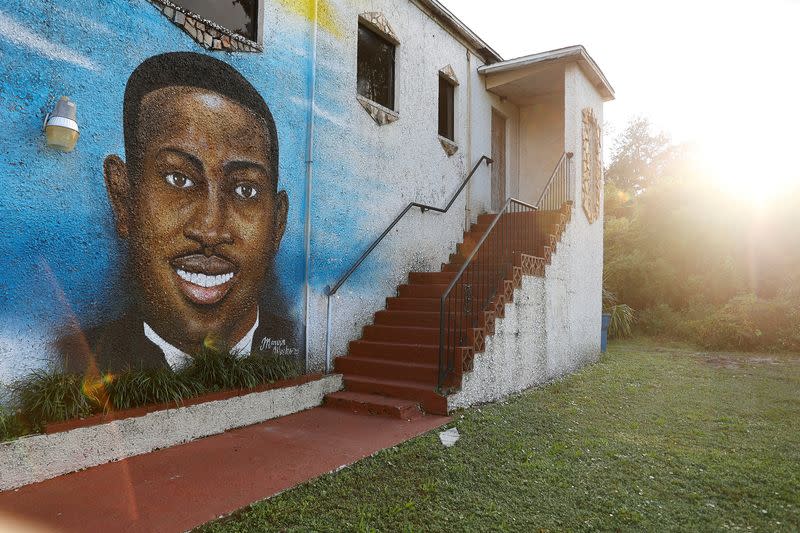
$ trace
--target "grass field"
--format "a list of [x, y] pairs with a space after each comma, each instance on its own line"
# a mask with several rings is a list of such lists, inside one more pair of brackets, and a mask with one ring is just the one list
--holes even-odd
[[600, 530], [701, 531], [715, 530], [800, 531], [800, 355], [702, 353], [684, 346], [641, 341], [613, 344], [600, 362], [565, 380], [522, 394], [502, 403], [455, 413], [453, 424], [463, 436], [453, 449], [444, 449], [434, 432], [249, 508], [228, 519], [204, 526], [208, 532], [271, 531], [500, 531]]

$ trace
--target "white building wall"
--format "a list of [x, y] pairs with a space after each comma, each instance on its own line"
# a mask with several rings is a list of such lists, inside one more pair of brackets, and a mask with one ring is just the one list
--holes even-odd
[[602, 123], [602, 99], [576, 64], [566, 68], [564, 141], [566, 150], [574, 153], [573, 170], [575, 201], [571, 220], [564, 232], [543, 278], [525, 277], [521, 288], [515, 291], [514, 301], [505, 306], [505, 318], [496, 322], [496, 334], [488, 339], [485, 352], [476, 355], [473, 371], [464, 376], [461, 390], [447, 399], [450, 410], [497, 400], [528, 388], [563, 376], [597, 359], [600, 353], [600, 334], [603, 255], [603, 218], [590, 225], [581, 206], [582, 130], [582, 108], [591, 107]]
[[[360, 183], [342, 183], [337, 176], [337, 161], [315, 160], [315, 190], [312, 194], [312, 257], [309, 320], [309, 370], [316, 371], [324, 367], [327, 316], [325, 286], [333, 284], [411, 201], [444, 207], [475, 162], [484, 154], [491, 155], [491, 102], [499, 100], [485, 92], [477, 68], [483, 63], [457, 40], [411, 2], [396, 2], [388, 0], [338, 1], [340, 19], [347, 22], [342, 35], [334, 38], [321, 33], [319, 57], [343, 57], [331, 85], [320, 82], [318, 92], [337, 95], [332, 105], [319, 111], [316, 139], [318, 153], [336, 153], [360, 170]], [[398, 285], [406, 282], [409, 271], [438, 271], [463, 237], [467, 194], [462, 194], [447, 214], [410, 212], [334, 297], [331, 318], [331, 357], [345, 355], [349, 341], [360, 338], [362, 327], [370, 323], [374, 313], [385, 306], [385, 297], [394, 296]], [[360, 12], [383, 12], [400, 41], [396, 54], [396, 108], [401, 118], [390, 125], [378, 126], [356, 100], [357, 23]], [[452, 66], [460, 83], [456, 90], [456, 141], [460, 151], [448, 158], [438, 139], [438, 72], [447, 65]], [[330, 213], [336, 202], [326, 192], [333, 191], [344, 199], [356, 198], [369, 212], [357, 230], [363, 241], [356, 248], [345, 229], [339, 226], [341, 213]], [[473, 219], [488, 207], [490, 168], [482, 165], [472, 180]], [[516, 107], [506, 104], [511, 132], [517, 128]], [[515, 164], [517, 146], [510, 141], [508, 161]], [[516, 183], [515, 165], [508, 173], [510, 182]], [[333, 124], [324, 117], [335, 114], [341, 118]], [[345, 259], [340, 255], [344, 250], [351, 251]]]
[[[603, 241], [603, 230], [602, 197], [600, 217], [593, 224], [589, 223], [582, 206], [582, 109], [592, 107], [599, 123], [603, 123], [603, 99], [577, 64], [573, 63], [567, 67], [565, 77], [565, 141], [566, 151], [575, 153], [572, 164], [573, 188], [575, 192], [575, 203], [571, 225], [574, 230], [574, 241], [567, 243], [568, 258], [562, 271], [564, 287], [561, 291], [569, 311], [569, 328], [565, 333], [570, 340], [569, 344], [554, 344], [550, 347], [558, 353], [572, 352], [583, 358], [595, 357], [600, 351], [600, 330], [602, 307]], [[566, 250], [559, 248], [560, 253]], [[555, 317], [549, 322], [555, 322]]]
[[555, 167], [564, 152], [564, 140], [565, 136], [564, 95], [560, 93], [539, 96], [534, 104], [523, 106], [520, 111], [521, 132], [520, 155], [520, 184], [519, 199], [529, 203], [537, 202]]

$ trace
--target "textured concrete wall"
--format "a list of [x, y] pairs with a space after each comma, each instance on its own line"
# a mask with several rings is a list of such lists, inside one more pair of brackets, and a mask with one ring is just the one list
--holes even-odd
[[476, 355], [474, 371], [465, 376], [462, 390], [448, 399], [449, 408], [454, 409], [497, 400], [515, 392], [561, 377], [598, 358], [600, 351], [600, 333], [603, 256], [603, 218], [590, 225], [581, 206], [582, 130], [582, 109], [592, 107], [602, 124], [602, 99], [577, 65], [567, 66], [565, 74], [564, 117], [564, 147], [575, 154], [572, 164], [575, 196], [572, 218], [563, 234], [544, 278], [524, 277], [522, 288], [515, 292], [514, 302], [506, 305], [506, 317], [497, 321], [496, 335], [488, 339], [485, 353]]
[[[254, 85], [271, 109], [276, 121], [280, 146], [280, 186], [290, 196], [287, 228], [276, 259], [277, 281], [287, 300], [287, 313], [302, 343], [305, 312], [303, 295], [306, 168], [312, 26], [309, 0], [283, 0], [265, 3], [263, 52], [230, 54], [205, 50], [146, 0], [116, 0], [98, 3], [78, 3], [65, 0], [8, 0], [0, 9], [0, 117], [7, 126], [0, 133], [0, 173], [2, 221], [20, 231], [0, 233], [0, 244], [6, 252], [0, 260], [0, 385], [55, 362], [53, 345], [66, 326], [88, 329], [120, 316], [132, 300], [124, 276], [127, 250], [117, 237], [102, 172], [104, 158], [111, 154], [123, 154], [122, 103], [125, 83], [132, 71], [147, 58], [167, 51], [190, 51], [211, 55], [230, 64]], [[476, 71], [482, 62], [410, 2], [321, 0], [311, 204], [310, 335], [310, 370], [322, 369], [326, 326], [325, 287], [337, 280], [410, 200], [444, 206], [474, 161], [490, 151], [490, 116], [493, 103], [510, 116], [509, 129], [516, 130], [515, 108], [487, 94]], [[462, 196], [447, 215], [412, 213], [385, 241], [342, 289], [334, 305], [334, 355], [341, 353], [410, 270], [437, 270], [460, 239], [465, 217], [466, 198]], [[356, 100], [356, 59], [358, 14], [365, 12], [383, 12], [400, 41], [397, 51], [397, 122], [379, 127]], [[64, 155], [45, 147], [40, 129], [44, 116], [60, 95], [68, 95], [77, 103], [81, 138], [75, 151]], [[461, 84], [456, 88], [456, 154], [448, 158], [437, 136], [438, 72], [449, 64]], [[481, 167], [472, 186], [475, 217], [488, 206], [490, 170]], [[509, 191], [514, 191], [517, 145], [509, 142]]]
[[461, 390], [448, 398], [448, 406], [450, 410], [493, 401], [545, 382], [548, 378], [547, 332], [545, 326], [545, 284], [542, 278], [525, 276], [521, 287], [515, 291], [514, 302], [505, 306], [505, 318], [496, 321], [496, 334], [487, 339], [485, 353], [476, 354], [473, 371], [465, 375]]
[[48, 479], [68, 473], [173, 446], [233, 429], [251, 425], [319, 406], [325, 395], [342, 389], [341, 375], [331, 375], [296, 387], [277, 389], [230, 399], [152, 413], [141, 417], [127, 419], [50, 435], [38, 435], [0, 444], [0, 491], [7, 490]]
[[521, 170], [520, 183], [520, 199], [526, 202], [536, 204], [557, 163], [564, 152], [564, 94], [557, 93], [540, 96], [535, 103], [523, 107], [520, 111], [521, 120], [520, 165]]
[[[482, 63], [474, 56], [468, 59], [466, 48], [410, 2], [377, 1], [337, 3], [344, 24], [342, 39], [323, 39], [319, 57], [340, 57], [336, 71], [320, 78], [319, 91], [324, 94], [336, 87], [341, 99], [329, 100], [334, 107], [321, 109], [317, 135], [319, 153], [338, 154], [333, 158], [315, 157], [317, 168], [312, 200], [313, 204], [310, 366], [316, 371], [324, 365], [325, 329], [327, 315], [325, 287], [335, 282], [410, 201], [445, 206], [476, 159], [491, 153], [490, 131], [491, 103], [497, 100], [486, 92], [476, 70]], [[406, 280], [409, 271], [437, 271], [461, 239], [465, 221], [465, 195], [461, 195], [448, 214], [411, 212], [387, 237], [333, 299], [331, 356], [345, 355], [348, 342], [360, 337], [362, 328]], [[400, 120], [379, 127], [355, 99], [358, 14], [367, 11], [383, 13], [400, 42], [397, 51], [397, 110]], [[449, 158], [438, 140], [438, 72], [450, 64], [460, 83], [456, 90], [455, 140], [460, 150]], [[474, 207], [473, 218], [488, 206], [490, 169], [484, 165], [474, 177], [471, 191]], [[343, 171], [346, 162], [359, 173], [349, 179]], [[349, 217], [359, 217], [355, 229]], [[324, 119], [335, 113], [336, 122]], [[472, 133], [468, 131], [468, 120], [472, 120]], [[508, 146], [512, 156], [517, 146]]]
[[582, 207], [581, 172], [583, 159], [582, 148], [582, 110], [589, 107], [593, 108], [598, 121], [603, 124], [603, 99], [576, 63], [567, 67], [565, 82], [565, 141], [566, 151], [574, 153], [573, 168], [575, 203], [571, 225], [574, 230], [572, 241], [567, 244], [568, 253], [562, 256], [566, 262], [564, 300], [570, 307], [570, 345], [559, 348], [565, 352], [572, 352], [583, 358], [596, 356], [600, 349], [600, 330], [602, 306], [603, 240], [602, 197], [600, 217], [593, 224], [589, 223]]
[[585, 246], [580, 234], [580, 225], [575, 223], [574, 218], [563, 234], [556, 253], [543, 278], [524, 276], [522, 287], [515, 291], [514, 301], [505, 306], [505, 318], [496, 321], [496, 334], [488, 338], [485, 353], [476, 355], [473, 371], [465, 375], [461, 390], [448, 398], [448, 406], [451, 410], [499, 400], [509, 395], [556, 379], [575, 371], [599, 357], [599, 309], [596, 328], [586, 327], [593, 305], [581, 296], [576, 294], [572, 287], [587, 266], [582, 250]]

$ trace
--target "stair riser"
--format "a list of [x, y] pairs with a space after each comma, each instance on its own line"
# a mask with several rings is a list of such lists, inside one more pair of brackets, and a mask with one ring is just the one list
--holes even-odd
[[390, 361], [418, 363], [427, 364], [438, 364], [439, 354], [439, 343], [437, 339], [436, 344], [424, 345], [406, 345], [395, 343], [369, 343], [361, 341], [355, 341], [350, 343], [348, 354], [357, 357], [380, 359]]
[[448, 285], [403, 285], [398, 288], [398, 297], [421, 298], [439, 298], [445, 291]]
[[376, 325], [397, 326], [404, 326], [428, 328], [440, 328], [440, 312], [417, 312], [379, 311], [375, 316], [374, 322]]
[[452, 273], [442, 272], [427, 272], [425, 273], [413, 272], [409, 274], [409, 284], [441, 284], [448, 285], [453, 278]]
[[383, 416], [406, 420], [415, 420], [421, 418], [425, 415], [421, 410], [419, 404], [399, 399], [390, 399], [382, 396], [370, 395], [362, 395], [351, 393], [340, 393], [327, 394], [324, 399], [324, 406], [357, 414], [376, 416]]
[[383, 361], [376, 359], [368, 360], [345, 357], [337, 359], [335, 363], [336, 371], [347, 376], [356, 375], [381, 379], [412, 381], [434, 387], [438, 384], [438, 366], [431, 365], [423, 367], [395, 362]]
[[410, 344], [438, 345], [439, 341], [440, 333], [438, 328], [421, 328], [399, 327], [377, 326], [368, 326], [364, 328], [364, 334], [363, 339], [368, 341]]
[[440, 308], [440, 298], [395, 298], [387, 298], [387, 309], [391, 311], [411, 311], [434, 312], [438, 312]]
[[359, 392], [375, 394], [412, 400], [420, 403], [423, 408], [427, 413], [441, 415], [447, 415], [447, 400], [433, 391], [422, 390], [405, 387], [360, 381], [350, 378], [345, 377], [345, 385], [348, 391]]

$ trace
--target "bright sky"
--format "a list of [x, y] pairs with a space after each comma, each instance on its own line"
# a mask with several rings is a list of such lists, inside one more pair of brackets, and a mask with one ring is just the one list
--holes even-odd
[[576, 44], [583, 44], [615, 88], [617, 100], [605, 107], [607, 141], [624, 128], [631, 116], [643, 115], [677, 142], [694, 142], [704, 148], [712, 168], [731, 185], [754, 191], [792, 179], [800, 181], [800, 165], [794, 162], [800, 149], [800, 0], [673, 0], [659, 3], [636, 0], [571, 0], [544, 2], [517, 0], [442, 0], [449, 9], [506, 59]]

